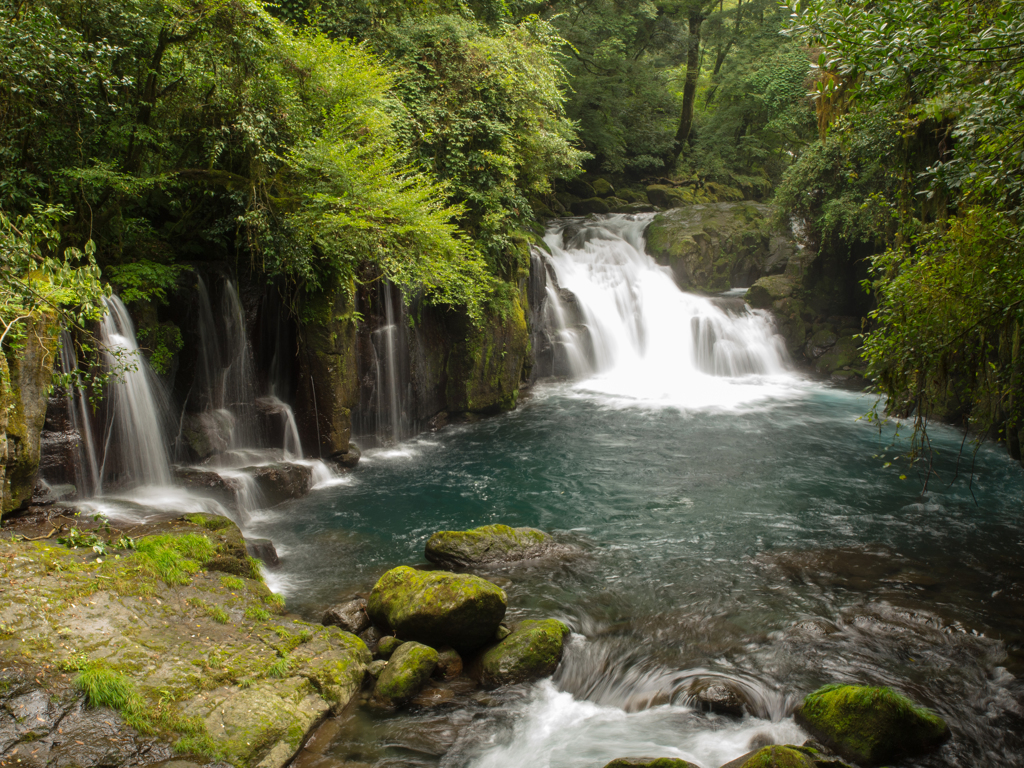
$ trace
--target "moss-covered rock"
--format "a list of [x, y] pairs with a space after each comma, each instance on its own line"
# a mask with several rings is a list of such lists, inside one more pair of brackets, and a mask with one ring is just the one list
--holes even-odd
[[835, 684], [826, 686], [807, 696], [795, 713], [796, 721], [822, 743], [845, 758], [865, 766], [874, 766], [908, 756], [915, 756], [935, 749], [950, 737], [950, 732], [944, 720], [929, 709], [917, 706], [907, 698], [887, 688], [880, 688]]
[[523, 621], [511, 634], [483, 654], [480, 662], [481, 680], [485, 685], [492, 686], [508, 685], [546, 677], [554, 672], [562, 656], [564, 639], [569, 631], [565, 624], [555, 619], [537, 621]]
[[645, 232], [648, 251], [659, 263], [671, 268], [677, 284], [683, 289], [716, 292], [727, 290], [735, 284], [748, 284], [764, 272], [771, 251], [772, 237], [777, 234], [771, 225], [768, 206], [747, 202], [735, 203], [719, 203], [678, 207], [655, 216]]
[[746, 302], [755, 308], [764, 309], [771, 309], [775, 302], [792, 296], [796, 288], [794, 280], [786, 275], [773, 275], [760, 278], [748, 289], [745, 295]]
[[611, 211], [611, 207], [607, 201], [598, 197], [592, 197], [575, 201], [571, 207], [573, 214], [580, 216], [584, 216], [592, 214], [606, 214]]
[[445, 680], [450, 680], [455, 678], [462, 674], [464, 666], [462, 656], [452, 648], [445, 647], [438, 650], [439, 655], [437, 666], [435, 670], [435, 676]]
[[788, 746], [773, 745], [765, 747], [757, 751], [743, 762], [741, 768], [815, 768], [814, 761], [807, 752]]
[[860, 355], [860, 341], [851, 337], [844, 337], [837, 340], [834, 345], [818, 357], [815, 367], [818, 373], [829, 374], [847, 367], [854, 368], [862, 368], [864, 364]]
[[[530, 336], [524, 308], [526, 304], [525, 282], [523, 292], [511, 298], [503, 312], [492, 312], [486, 315], [479, 326], [474, 326], [467, 321], [461, 327], [452, 329], [454, 336], [464, 339], [452, 348], [447, 363], [447, 411], [454, 413], [465, 412], [492, 413], [513, 409], [518, 401], [519, 388], [530, 353]], [[524, 263], [529, 264], [528, 249]]]
[[615, 188], [610, 182], [603, 178], [598, 178], [591, 183], [596, 196], [602, 198], [607, 198], [615, 196]]
[[26, 319], [26, 335], [21, 349], [4, 353], [0, 362], [0, 473], [0, 516], [24, 506], [31, 498], [40, 462], [40, 437], [44, 424], [55, 359], [59, 349], [59, 328], [51, 315], [43, 314]]
[[375, 658], [384, 660], [388, 660], [393, 654], [404, 642], [397, 637], [390, 635], [386, 635], [378, 642], [376, 650], [374, 654]]
[[430, 562], [447, 567], [465, 567], [497, 562], [509, 562], [540, 556], [554, 544], [551, 536], [539, 530], [526, 527], [516, 528], [496, 523], [464, 531], [442, 531], [434, 533], [428, 540], [424, 554]]
[[351, 410], [359, 405], [359, 383], [357, 365], [357, 316], [355, 312], [355, 281], [345, 280], [332, 287], [305, 296], [302, 301], [298, 337], [300, 352], [298, 356], [299, 370], [295, 412], [304, 445], [314, 454], [327, 457], [348, 453], [351, 434]]
[[380, 700], [403, 703], [414, 697], [430, 677], [438, 662], [438, 652], [434, 649], [416, 642], [405, 642], [392, 655], [386, 667], [378, 679], [373, 694]]
[[582, 178], [578, 178], [565, 181], [564, 186], [568, 193], [578, 198], [593, 198], [596, 194], [594, 186]]
[[644, 757], [630, 757], [626, 758], [619, 758], [607, 764], [604, 768], [698, 768], [695, 765], [679, 758], [663, 757], [658, 758]]
[[402, 638], [421, 642], [434, 647], [449, 645], [462, 652], [474, 651], [490, 640], [505, 614], [507, 602], [505, 592], [492, 583], [472, 575], [422, 571], [405, 566], [401, 566], [385, 573], [374, 587], [368, 600], [367, 611], [372, 621], [383, 629], [394, 632]]

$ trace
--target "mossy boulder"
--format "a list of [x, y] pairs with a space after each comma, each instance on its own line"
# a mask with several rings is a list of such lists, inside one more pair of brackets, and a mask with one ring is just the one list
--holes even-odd
[[858, 340], [851, 337], [838, 338], [832, 347], [818, 357], [815, 367], [818, 373], [829, 374], [847, 367], [854, 368], [861, 368], [864, 364], [860, 355], [860, 344]]
[[445, 680], [453, 679], [462, 674], [464, 665], [463, 660], [460, 654], [452, 648], [443, 648], [438, 650], [439, 656], [437, 666], [435, 670], [435, 676]]
[[416, 642], [405, 642], [394, 652], [377, 681], [374, 691], [375, 698], [396, 703], [403, 703], [414, 697], [429, 679], [437, 664], [439, 656], [437, 650]]
[[747, 291], [745, 295], [746, 302], [755, 308], [764, 309], [771, 309], [775, 302], [791, 297], [796, 289], [794, 280], [784, 275], [773, 275], [759, 278]]
[[564, 184], [566, 191], [577, 198], [592, 198], [596, 196], [595, 189], [593, 185], [581, 178], [566, 180]]
[[610, 182], [603, 178], [593, 180], [592, 185], [594, 192], [597, 197], [604, 198], [613, 197], [615, 194], [615, 188]]
[[367, 611], [372, 621], [383, 629], [394, 632], [400, 637], [424, 643], [433, 647], [449, 645], [461, 652], [476, 650], [490, 640], [505, 614], [507, 603], [505, 592], [492, 583], [473, 575], [422, 571], [405, 566], [401, 566], [385, 573], [374, 587], [368, 600]]
[[598, 197], [590, 197], [592, 198], [581, 199], [573, 203], [571, 207], [572, 213], [578, 216], [583, 216], [593, 214], [606, 214], [611, 211], [611, 207], [607, 201]]
[[729, 202], [681, 207], [656, 215], [645, 232], [648, 252], [661, 264], [670, 268], [679, 287], [685, 290], [716, 292], [727, 290], [736, 284], [748, 285], [765, 271], [774, 232], [767, 206], [749, 202]]
[[629, 757], [625, 758], [618, 758], [607, 764], [604, 768], [699, 768], [693, 764], [679, 758], [663, 757], [656, 758], [648, 757]]
[[487, 686], [497, 686], [514, 684], [542, 678], [553, 673], [561, 659], [565, 637], [569, 631], [566, 625], [554, 618], [540, 621], [524, 621], [508, 636], [483, 654], [480, 661], [481, 681]]
[[431, 562], [446, 567], [465, 567], [497, 562], [510, 562], [539, 556], [551, 548], [553, 541], [552, 537], [541, 531], [529, 527], [514, 528], [500, 523], [463, 531], [442, 531], [434, 533], [426, 543], [425, 556]]
[[846, 764], [830, 756], [805, 743], [805, 746], [783, 745], [769, 745], [748, 753], [720, 767], [722, 768], [851, 768]]
[[876, 766], [886, 762], [919, 755], [935, 749], [950, 737], [949, 728], [943, 719], [928, 709], [915, 705], [912, 701], [888, 688], [833, 684], [824, 687], [807, 696], [795, 712], [796, 721], [822, 743], [847, 759], [865, 766]]
[[388, 660], [393, 654], [403, 643], [400, 639], [391, 635], [386, 635], [378, 642], [376, 650], [374, 654], [375, 658], [384, 660]]

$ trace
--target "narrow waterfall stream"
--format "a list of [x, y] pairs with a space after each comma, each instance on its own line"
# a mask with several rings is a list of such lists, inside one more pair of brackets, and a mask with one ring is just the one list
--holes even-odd
[[[953, 739], [937, 754], [899, 766], [1024, 766], [1024, 714], [1018, 704], [1024, 667], [1024, 543], [1019, 536], [1024, 472], [999, 446], [981, 446], [970, 473], [958, 461], [960, 434], [937, 426], [931, 436], [938, 453], [927, 493], [922, 472], [898, 458], [901, 438], [862, 419], [874, 398], [830, 387], [793, 373], [767, 314], [751, 311], [735, 299], [686, 295], [643, 250], [644, 216], [558, 221], [549, 232], [547, 304], [542, 309], [559, 367], [573, 376], [541, 384], [511, 413], [366, 452], [360, 470], [336, 485], [252, 517], [251, 531], [275, 540], [283, 565], [269, 576], [292, 608], [315, 622], [326, 606], [368, 590], [382, 573], [396, 565], [422, 563], [425, 539], [435, 531], [498, 523], [535, 526], [582, 550], [581, 556], [496, 568], [483, 574], [506, 589], [510, 619], [557, 617], [573, 629], [563, 660], [552, 680], [491, 691], [454, 689], [427, 704], [392, 713], [357, 708], [326, 724], [294, 768], [358, 765], [379, 768], [599, 768], [618, 756], [679, 756], [705, 768], [716, 768], [760, 743], [800, 743], [807, 738], [790, 717], [794, 705], [816, 687], [832, 681], [891, 686], [940, 712], [953, 729]], [[704, 712], [694, 705], [689, 688], [697, 680], [727, 681], [745, 695], [748, 710], [741, 718]]]

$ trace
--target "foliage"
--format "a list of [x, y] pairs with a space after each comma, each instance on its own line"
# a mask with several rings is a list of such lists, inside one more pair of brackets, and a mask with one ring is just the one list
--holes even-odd
[[153, 733], [154, 729], [147, 705], [134, 682], [124, 674], [100, 662], [88, 664], [74, 679], [75, 686], [84, 692], [88, 703], [94, 707], [109, 707], [119, 712], [129, 726], [144, 734]]
[[166, 534], [146, 537], [136, 541], [136, 550], [135, 561], [142, 570], [152, 577], [159, 578], [169, 585], [185, 585], [191, 582], [190, 576], [202, 571], [202, 564], [213, 558], [216, 550], [205, 536], [198, 534], [186, 534], [179, 536]]
[[[952, 0], [939, 3], [884, 1], [880, 2], [826, 2], [793, 8], [793, 33], [822, 49], [816, 68], [814, 92], [821, 128], [829, 135], [821, 149], [806, 153], [791, 173], [783, 203], [793, 211], [809, 212], [819, 228], [872, 234], [889, 247], [872, 259], [872, 289], [879, 303], [864, 348], [889, 413], [915, 415], [914, 452], [927, 445], [927, 419], [935, 417], [966, 419], [983, 434], [1000, 427], [1015, 453], [1019, 452], [1019, 329], [1022, 298], [1020, 217], [1024, 155], [1018, 149], [1024, 133], [1024, 9], [1019, 3]], [[836, 216], [836, 181], [828, 181], [826, 155], [845, 156], [846, 178], [840, 181], [843, 216]]]
[[408, 111], [407, 138], [414, 159], [448, 185], [450, 197], [465, 207], [459, 222], [485, 255], [491, 272], [504, 280], [516, 279], [523, 265], [518, 249], [513, 247], [513, 235], [532, 216], [526, 196], [549, 191], [551, 178], [573, 176], [586, 155], [573, 147], [574, 128], [563, 112], [564, 73], [558, 62], [557, 50], [562, 42], [552, 26], [533, 16], [515, 25], [505, 24], [492, 33], [476, 21], [456, 16], [442, 16], [390, 27], [380, 44], [396, 71], [396, 91]]
[[108, 266], [105, 271], [107, 279], [120, 289], [118, 293], [123, 302], [128, 303], [136, 301], [149, 301], [167, 304], [167, 292], [174, 288], [177, 279], [184, 268], [174, 264], [159, 264], [146, 259], [125, 264]]

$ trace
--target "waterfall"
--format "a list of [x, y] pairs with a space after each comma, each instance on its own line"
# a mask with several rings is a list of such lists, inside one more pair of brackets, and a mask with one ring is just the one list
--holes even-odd
[[643, 234], [651, 215], [612, 215], [584, 221], [564, 220], [554, 223], [544, 239], [551, 252], [543, 261], [550, 274], [543, 292], [541, 319], [553, 358], [550, 367], [554, 373], [587, 380], [587, 388], [622, 397], [673, 403], [683, 406], [734, 405], [755, 395], [748, 383], [753, 377], [770, 378], [788, 373], [788, 355], [768, 312], [750, 309], [739, 299], [716, 299], [680, 292], [669, 272], [646, 253]]
[[112, 375], [107, 388], [107, 422], [103, 445], [103, 459], [98, 473], [99, 481], [97, 491], [102, 491], [109, 478], [116, 478], [118, 485], [169, 485], [172, 479], [163, 421], [166, 410], [166, 400], [159, 382], [139, 350], [132, 322], [124, 305], [117, 296], [105, 299], [107, 314], [101, 322], [99, 331], [101, 360]]
[[80, 496], [90, 496], [100, 488], [99, 464], [92, 432], [87, 395], [78, 377], [79, 373], [77, 356], [71, 334], [66, 330], [61, 330], [60, 364], [62, 373], [67, 376], [66, 399], [68, 415], [73, 430], [78, 437], [75, 447], [75, 483]]
[[379, 293], [382, 315], [379, 326], [370, 334], [374, 383], [373, 395], [371, 399], [375, 416], [374, 433], [381, 442], [400, 442], [412, 434], [409, 412], [409, 364], [407, 323], [405, 309], [400, 292], [390, 284], [385, 281], [380, 284]]

